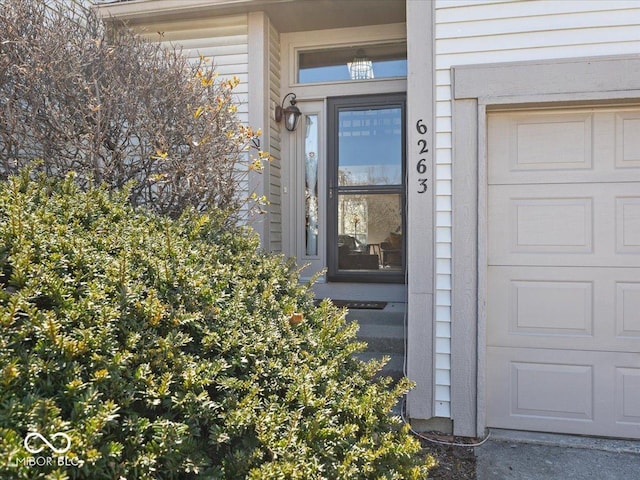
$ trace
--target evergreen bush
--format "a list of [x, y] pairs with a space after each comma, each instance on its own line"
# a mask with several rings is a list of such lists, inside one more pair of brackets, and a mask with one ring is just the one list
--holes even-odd
[[[381, 364], [362, 362], [352, 356], [363, 347], [355, 341], [355, 325], [345, 322], [344, 313], [326, 301], [316, 308], [306, 287], [298, 285], [297, 270], [281, 258], [259, 252], [257, 238], [242, 228], [228, 228], [226, 219], [192, 212], [174, 220], [129, 206], [125, 194], [94, 187], [80, 191], [70, 174], [63, 182], [42, 178], [32, 181], [27, 171], [0, 184], [0, 477], [13, 480], [33, 478], [111, 480], [158, 479], [425, 479], [430, 459], [420, 456], [420, 445], [389, 411], [408, 386], [406, 380], [391, 388], [388, 379], [373, 379]], [[69, 451], [54, 453], [38, 438], [31, 439], [31, 447], [46, 447], [37, 455], [25, 450], [24, 440], [29, 432], [38, 432], [58, 448], [66, 446], [57, 433], [69, 435]], [[31, 464], [40, 455], [54, 459], [51, 465]]]

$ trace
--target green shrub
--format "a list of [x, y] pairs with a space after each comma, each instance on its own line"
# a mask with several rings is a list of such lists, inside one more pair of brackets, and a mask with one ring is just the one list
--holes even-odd
[[[229, 229], [223, 219], [191, 213], [175, 221], [127, 206], [126, 195], [93, 188], [81, 192], [72, 181], [30, 180], [25, 173], [0, 185], [0, 477], [15, 479], [178, 479], [201, 478], [304, 479], [425, 478], [428, 459], [419, 456], [420, 446], [388, 411], [408, 386], [404, 381], [391, 390], [387, 380], [372, 380], [380, 364], [359, 362], [351, 355], [363, 347], [354, 341], [354, 326], [344, 321], [344, 313], [327, 302], [316, 308], [306, 288], [299, 286], [296, 270], [276, 256], [259, 253], [257, 239], [242, 228]], [[64, 446], [54, 433], [65, 432], [72, 441], [68, 452], [30, 454], [22, 444], [28, 432], [39, 432], [58, 447]], [[53, 457], [52, 465], [29, 465], [29, 456]], [[303, 314], [305, 320], [296, 326], [289, 321], [294, 312]]]

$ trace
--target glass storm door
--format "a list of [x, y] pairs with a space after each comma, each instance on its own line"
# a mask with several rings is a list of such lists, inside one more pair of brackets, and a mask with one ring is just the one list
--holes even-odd
[[405, 94], [330, 98], [328, 102], [328, 207], [327, 230], [328, 275], [330, 281], [373, 282], [403, 282], [405, 270], [405, 189], [404, 185], [405, 169]]

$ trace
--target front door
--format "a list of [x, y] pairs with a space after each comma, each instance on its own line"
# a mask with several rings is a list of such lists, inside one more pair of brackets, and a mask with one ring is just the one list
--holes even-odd
[[405, 170], [405, 95], [401, 94], [329, 98], [327, 104], [328, 169], [327, 216], [327, 261], [329, 281], [404, 283], [405, 271], [405, 190], [404, 186]]

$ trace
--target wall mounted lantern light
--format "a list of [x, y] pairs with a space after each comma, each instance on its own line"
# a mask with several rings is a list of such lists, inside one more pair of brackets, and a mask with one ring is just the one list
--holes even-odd
[[[298, 121], [301, 115], [301, 111], [296, 106], [296, 96], [294, 93], [290, 92], [283, 98], [281, 106], [276, 106], [275, 113], [275, 119], [277, 123], [284, 119], [285, 127], [287, 130], [292, 132], [296, 129]], [[291, 95], [290, 105], [285, 108], [284, 106], [285, 100]]]

